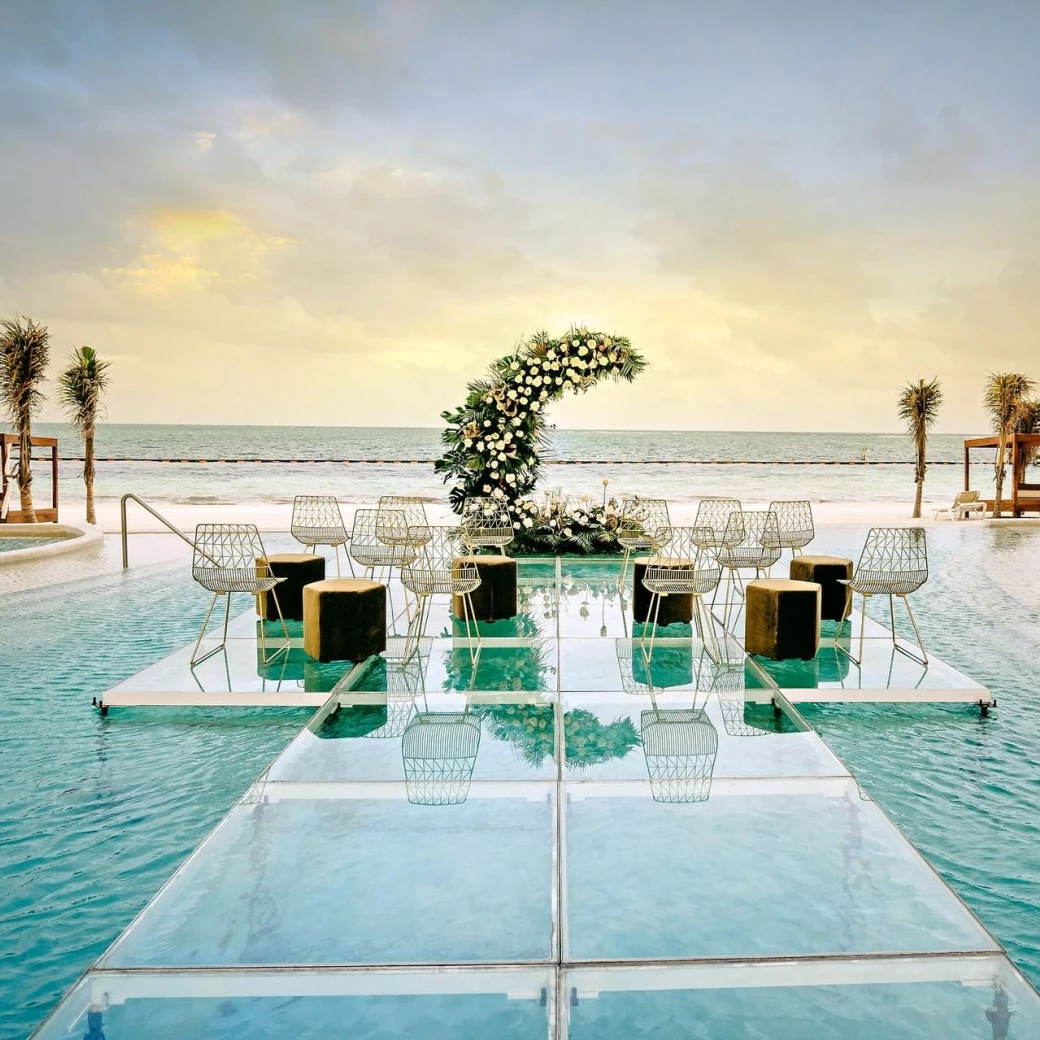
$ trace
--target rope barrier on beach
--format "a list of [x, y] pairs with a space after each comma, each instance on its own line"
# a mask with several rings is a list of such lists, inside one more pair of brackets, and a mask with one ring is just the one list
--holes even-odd
[[[551, 464], [583, 466], [596, 465], [688, 465], [811, 466], [915, 466], [914, 460], [836, 460], [694, 459], [675, 458], [671, 459], [596, 459], [592, 460], [564, 459], [545, 459]], [[97, 463], [144, 463], [178, 465], [240, 465], [244, 464], [325, 465], [426, 465], [434, 463], [434, 458], [418, 459], [375, 459], [371, 458], [337, 459], [243, 458], [198, 458], [194, 459], [123, 457], [96, 458]], [[960, 466], [962, 462], [950, 460], [929, 461], [928, 466]], [[84, 458], [68, 456], [62, 461], [71, 462], [83, 462]]]

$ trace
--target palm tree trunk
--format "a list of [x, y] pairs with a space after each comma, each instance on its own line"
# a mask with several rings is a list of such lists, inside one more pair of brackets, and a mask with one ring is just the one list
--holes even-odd
[[86, 492], [86, 522], [92, 525], [96, 524], [94, 489], [95, 471], [94, 446], [94, 431], [91, 427], [84, 435], [84, 467], [83, 474]]
[[919, 478], [916, 483], [916, 491], [914, 509], [912, 516], [916, 519], [921, 517], [923, 490], [923, 478]]
[[995, 496], [993, 509], [991, 515], [994, 519], [1002, 516], [1002, 495], [1005, 472], [1006, 448], [1006, 437], [1003, 431], [999, 434], [995, 465]]
[[32, 480], [31, 465], [31, 422], [28, 415], [21, 415], [19, 419], [18, 427], [19, 439], [19, 455], [18, 478], [22, 523], [36, 523], [37, 519], [33, 505], [31, 489]]
[[915, 473], [916, 491], [914, 509], [912, 518], [916, 519], [921, 517], [923, 491], [926, 469], [926, 440], [923, 434], [917, 438], [917, 455]]

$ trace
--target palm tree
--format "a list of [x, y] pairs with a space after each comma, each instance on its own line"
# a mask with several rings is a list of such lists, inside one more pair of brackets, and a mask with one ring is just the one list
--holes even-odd
[[40, 385], [44, 380], [49, 358], [49, 331], [44, 327], [23, 316], [14, 320], [3, 320], [0, 324], [0, 399], [19, 438], [19, 454], [18, 481], [23, 522], [36, 523], [36, 516], [31, 495], [31, 427], [32, 419], [39, 410], [44, 398]]
[[[1040, 434], [1040, 400], [1023, 400], [1020, 405], [1016, 416], [1014, 432], [1021, 434]], [[1022, 448], [1014, 478], [1018, 484], [1024, 483], [1027, 468], [1036, 462], [1039, 453], [1037, 446], [1029, 445]]]
[[991, 373], [984, 393], [984, 405], [990, 416], [998, 441], [995, 459], [995, 498], [992, 514], [994, 518], [1001, 516], [1003, 484], [1006, 468], [1008, 441], [1020, 417], [1023, 405], [1035, 388], [1033, 381], [1023, 373]]
[[96, 425], [102, 398], [108, 387], [109, 379], [107, 371], [111, 363], [100, 359], [91, 347], [85, 346], [73, 351], [67, 366], [60, 374], [58, 380], [59, 398], [72, 423], [82, 434], [84, 441], [84, 467], [83, 474], [86, 491], [86, 519], [89, 524], [96, 524], [94, 493], [95, 464], [94, 453], [94, 442]]
[[913, 518], [920, 518], [926, 467], [926, 454], [928, 433], [936, 421], [943, 398], [940, 381], [936, 377], [926, 383], [923, 379], [906, 384], [900, 392], [897, 407], [899, 417], [906, 424], [907, 432], [914, 442], [916, 457], [915, 475], [916, 491]]

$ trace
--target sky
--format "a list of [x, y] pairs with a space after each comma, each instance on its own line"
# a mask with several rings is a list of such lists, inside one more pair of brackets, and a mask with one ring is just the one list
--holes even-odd
[[561, 332], [573, 321], [630, 338], [651, 364], [634, 386], [604, 386], [557, 406], [551, 417], [560, 427], [776, 430], [897, 430], [896, 392], [907, 379], [940, 377], [946, 396], [940, 431], [984, 430], [980, 397], [988, 371], [1023, 370], [1040, 380], [1040, 84], [1033, 47], [1040, 36], [1040, 3], [1003, 0], [741, 0], [342, 2], [319, 0], [2, 0], [0, 13], [0, 315], [27, 314], [51, 328], [54, 360], [87, 343], [113, 362], [109, 420], [137, 422], [438, 426], [440, 412], [461, 402], [466, 382], [536, 329]]

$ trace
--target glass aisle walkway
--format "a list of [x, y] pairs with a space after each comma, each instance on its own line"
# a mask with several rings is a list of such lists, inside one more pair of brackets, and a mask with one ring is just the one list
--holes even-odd
[[[95, 1040], [362, 1037], [366, 1040], [605, 1038], [1007, 1040], [1040, 1035], [1040, 1001], [990, 936], [732, 638], [718, 664], [681, 625], [666, 630], [647, 666], [616, 588], [615, 562], [520, 561], [521, 614], [487, 627], [477, 663], [442, 605], [414, 656], [395, 638], [386, 655], [332, 678], [329, 700], [43, 1025], [37, 1036]], [[228, 652], [227, 674], [256, 659], [255, 620], [236, 620]], [[316, 666], [297, 649], [265, 682], [313, 685]]]

